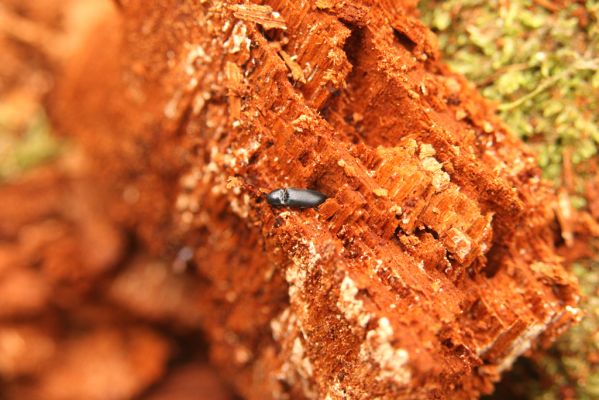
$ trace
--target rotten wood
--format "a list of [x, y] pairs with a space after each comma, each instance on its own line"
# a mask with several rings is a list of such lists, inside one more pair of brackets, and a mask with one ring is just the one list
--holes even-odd
[[[472, 398], [492, 390], [492, 385], [518, 356], [540, 343], [548, 343], [579, 318], [577, 287], [555, 252], [557, 197], [541, 178], [533, 156], [494, 115], [492, 108], [466, 81], [442, 64], [433, 34], [417, 19], [414, 1], [264, 1], [259, 4], [186, 1], [149, 2], [134, 0], [121, 3], [120, 16], [99, 27], [77, 59], [68, 65], [55, 95], [54, 120], [84, 148], [93, 164], [91, 176], [112, 223], [131, 230], [148, 253], [166, 258], [185, 248], [192, 249], [201, 304], [201, 323], [211, 345], [211, 358], [246, 398]], [[272, 209], [264, 200], [265, 192], [287, 186], [317, 189], [330, 198], [316, 210]]]

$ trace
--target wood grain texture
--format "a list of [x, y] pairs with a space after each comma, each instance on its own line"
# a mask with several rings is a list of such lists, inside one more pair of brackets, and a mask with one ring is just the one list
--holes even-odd
[[[167, 254], [185, 246], [191, 248], [198, 275], [202, 325], [212, 346], [212, 358], [246, 398], [410, 398], [473, 398], [492, 390], [492, 385], [518, 356], [539, 343], [549, 343], [578, 317], [576, 284], [562, 267], [556, 253], [555, 194], [541, 178], [533, 156], [495, 116], [492, 107], [460, 76], [453, 73], [441, 62], [434, 36], [417, 18], [414, 1], [265, 1], [252, 5], [223, 1], [130, 1], [122, 2], [121, 17], [92, 38], [87, 48], [87, 61], [71, 62], [57, 91], [53, 118], [82, 145], [98, 167], [94, 179], [114, 223], [132, 228], [150, 253]], [[318, 209], [295, 210], [271, 208], [263, 195], [279, 187], [305, 187], [321, 191], [329, 197]], [[123, 194], [135, 190], [135, 199]]]

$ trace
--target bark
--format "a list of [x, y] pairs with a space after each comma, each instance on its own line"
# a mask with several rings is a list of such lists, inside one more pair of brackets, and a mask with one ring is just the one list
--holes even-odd
[[[128, 1], [119, 1], [118, 14], [110, 15], [66, 68], [52, 100], [54, 121], [80, 144], [92, 164], [87, 180], [93, 181], [95, 201], [103, 206], [111, 224], [131, 230], [149, 255], [175, 259], [183, 269], [190, 252], [200, 323], [211, 345], [211, 358], [246, 398], [472, 398], [492, 390], [492, 385], [519, 355], [540, 343], [549, 343], [578, 317], [576, 284], [563, 268], [553, 245], [560, 237], [555, 215], [556, 196], [541, 178], [533, 156], [494, 115], [494, 109], [461, 77], [453, 73], [441, 62], [433, 34], [418, 20], [414, 1], [265, 1], [260, 4], [235, 4], [230, 1]], [[279, 187], [315, 188], [330, 197], [318, 209], [275, 209], [264, 202], [264, 194]]]

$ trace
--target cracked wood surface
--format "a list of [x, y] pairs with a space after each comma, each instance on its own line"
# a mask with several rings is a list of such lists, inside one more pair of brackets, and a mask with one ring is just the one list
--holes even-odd
[[[72, 61], [56, 93], [55, 121], [82, 144], [98, 167], [94, 180], [114, 222], [132, 228], [150, 253], [169, 254], [184, 246], [191, 248], [198, 275], [202, 323], [212, 347], [212, 358], [246, 398], [472, 398], [492, 390], [492, 385], [519, 355], [538, 343], [549, 343], [578, 317], [576, 284], [563, 269], [556, 253], [555, 195], [541, 178], [533, 156], [495, 117], [491, 106], [461, 77], [451, 72], [440, 60], [434, 37], [417, 18], [414, 1], [266, 1], [253, 5], [216, 1], [121, 1], [120, 16], [100, 28], [87, 46], [87, 61]], [[330, 198], [317, 209], [273, 209], [264, 202], [264, 193], [287, 186], [317, 189]]]

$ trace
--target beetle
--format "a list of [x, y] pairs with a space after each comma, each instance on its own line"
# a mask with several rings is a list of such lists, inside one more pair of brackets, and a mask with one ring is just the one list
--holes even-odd
[[268, 203], [272, 206], [279, 207], [286, 206], [296, 208], [310, 208], [318, 206], [326, 200], [327, 196], [315, 190], [294, 188], [280, 188], [269, 193], [266, 197]]

